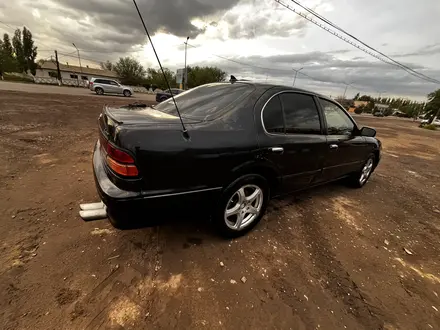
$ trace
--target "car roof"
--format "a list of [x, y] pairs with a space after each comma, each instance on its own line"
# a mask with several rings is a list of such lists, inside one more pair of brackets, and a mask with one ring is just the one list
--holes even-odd
[[290, 86], [282, 85], [278, 84], [264, 83], [250, 81], [244, 80], [238, 80], [234, 82], [222, 82], [217, 84], [247, 84], [252, 85], [259, 88], [268, 90], [269, 89], [276, 88], [280, 88], [284, 91], [293, 91], [311, 94], [315, 95], [315, 96], [327, 99], [332, 99], [327, 96], [308, 90], [298, 88]]

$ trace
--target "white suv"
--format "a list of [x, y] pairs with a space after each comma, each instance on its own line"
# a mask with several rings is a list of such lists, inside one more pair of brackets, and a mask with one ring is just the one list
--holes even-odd
[[89, 89], [96, 92], [96, 94], [100, 95], [107, 94], [121, 94], [127, 97], [132, 96], [133, 92], [132, 88], [122, 85], [116, 81], [108, 79], [100, 78], [91, 78], [89, 85]]
[[[434, 118], [431, 124], [436, 126], [439, 127], [440, 127], [440, 118]], [[429, 119], [425, 119], [421, 121], [421, 125], [425, 125], [429, 123]]]

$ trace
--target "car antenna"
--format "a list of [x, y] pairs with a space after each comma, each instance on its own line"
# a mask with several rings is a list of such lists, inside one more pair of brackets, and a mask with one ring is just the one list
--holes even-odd
[[[147, 28], [143, 18], [141, 14], [137, 4], [135, 0], [133, 0], [133, 2], [135, 6], [145, 31], [153, 50], [159, 65], [164, 78], [168, 88], [171, 92], [171, 88], [167, 78], [165, 74], [159, 58], [154, 46]], [[186, 129], [179, 110], [176, 102], [172, 92], [171, 93], [171, 97], [175, 106], [177, 112], [182, 126], [183, 132], [182, 130], [183, 136], [187, 141], [190, 137], [188, 132]]]

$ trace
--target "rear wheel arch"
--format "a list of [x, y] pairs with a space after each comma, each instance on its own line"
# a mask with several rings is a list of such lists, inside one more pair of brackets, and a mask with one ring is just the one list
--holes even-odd
[[271, 193], [279, 187], [280, 183], [278, 171], [269, 164], [261, 163], [263, 164], [249, 163], [241, 165], [240, 167], [233, 169], [229, 182], [232, 182], [245, 175], [252, 174], [259, 175], [266, 179], [269, 184], [269, 186]]

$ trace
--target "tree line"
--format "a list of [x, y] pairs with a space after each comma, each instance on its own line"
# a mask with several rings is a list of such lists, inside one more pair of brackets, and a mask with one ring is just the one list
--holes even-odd
[[[154, 89], [159, 88], [163, 90], [167, 88], [167, 85], [164, 76], [160, 70], [152, 68], [145, 69], [136, 59], [129, 57], [122, 57], [115, 63], [108, 61], [101, 63], [101, 68], [106, 70], [115, 71], [118, 75], [122, 84], [133, 85], [138, 85]], [[225, 81], [227, 74], [219, 68], [212, 66], [187, 66], [188, 78], [187, 86], [191, 88], [208, 83]], [[176, 81], [176, 74], [167, 68], [164, 68], [165, 75], [172, 88], [179, 87]]]
[[37, 63], [36, 65], [37, 48], [34, 44], [32, 33], [24, 26], [22, 31], [19, 29], [15, 30], [14, 36], [12, 37], [12, 41], [7, 33], [4, 34], [2, 40], [0, 40], [0, 76], [2, 76], [4, 72], [11, 72], [26, 73], [30, 72], [32, 75], [36, 75]]
[[384, 104], [390, 107], [385, 111], [384, 115], [391, 115], [396, 109], [406, 117], [416, 117], [422, 114], [430, 116], [440, 115], [440, 89], [428, 94], [428, 102], [423, 102], [411, 101], [411, 100], [402, 98], [380, 97], [375, 98], [369, 95], [361, 95], [357, 93], [353, 100], [366, 101], [367, 105], [359, 107], [357, 110], [358, 113], [365, 112], [374, 112], [377, 104]]

